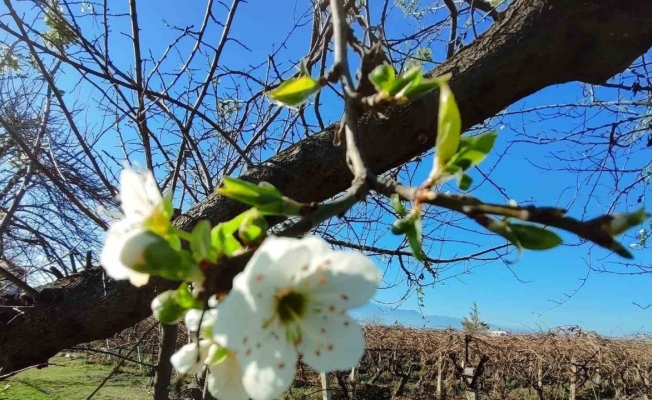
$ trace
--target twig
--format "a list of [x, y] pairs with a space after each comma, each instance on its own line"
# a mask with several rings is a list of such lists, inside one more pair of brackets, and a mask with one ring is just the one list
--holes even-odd
[[22, 372], [34, 368], [41, 369], [49, 366], [49, 364], [47, 363], [43, 363], [39, 364], [27, 367], [4, 375], [0, 375], [0, 381], [2, 381], [17, 375]]
[[358, 129], [357, 125], [358, 113], [356, 101], [356, 95], [348, 63], [347, 53], [348, 49], [347, 45], [350, 32], [350, 28], [346, 20], [346, 16], [344, 8], [343, 0], [331, 0], [334, 47], [334, 56], [335, 70], [339, 74], [345, 99], [345, 110], [344, 129], [347, 147], [346, 157], [350, 168], [354, 175], [354, 179], [363, 182], [367, 177], [367, 170], [358, 143]]

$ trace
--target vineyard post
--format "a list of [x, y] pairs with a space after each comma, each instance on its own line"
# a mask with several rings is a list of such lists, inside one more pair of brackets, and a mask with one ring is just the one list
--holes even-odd
[[331, 400], [331, 389], [329, 383], [329, 377], [327, 373], [323, 371], [320, 375], [321, 382], [322, 388], [322, 400]]
[[351, 399], [355, 399], [356, 394], [357, 382], [357, 377], [356, 366], [354, 366], [351, 371], [350, 375], [349, 376], [349, 380], [351, 387]]
[[437, 373], [436, 392], [436, 396], [437, 398], [441, 398], [442, 394], [442, 384], [443, 362], [443, 354], [439, 354], [437, 365]]
[[570, 389], [569, 400], [576, 400], [576, 393], [577, 371], [577, 365], [576, 363], [577, 361], [574, 355], [571, 358], [571, 363], [570, 370], [571, 374], [570, 379]]

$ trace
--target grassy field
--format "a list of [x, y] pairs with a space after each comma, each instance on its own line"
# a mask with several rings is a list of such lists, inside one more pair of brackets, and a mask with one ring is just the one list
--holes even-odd
[[[0, 400], [71, 400], [86, 399], [108, 374], [112, 371], [112, 366], [108, 365], [89, 363], [81, 359], [72, 360], [64, 357], [56, 357], [50, 360], [51, 366], [40, 370], [35, 369], [26, 371], [7, 381], [0, 382]], [[124, 367], [121, 372], [115, 374], [107, 383], [93, 398], [97, 400], [148, 400], [152, 398], [151, 389], [148, 385], [151, 378], [135, 369]]]

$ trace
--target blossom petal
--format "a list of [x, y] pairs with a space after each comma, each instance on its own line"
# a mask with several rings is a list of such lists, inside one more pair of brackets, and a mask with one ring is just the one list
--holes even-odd
[[216, 320], [217, 310], [211, 309], [205, 311], [196, 309], [187, 310], [184, 320], [186, 326], [190, 331], [197, 332], [199, 329], [200, 320], [202, 328], [201, 332], [202, 336], [206, 336], [205, 333], [211, 332]]
[[[250, 294], [246, 292], [236, 290], [235, 286], [238, 279], [242, 280], [242, 276], [237, 276], [234, 280], [234, 287], [231, 291], [218, 305], [218, 309], [214, 327], [213, 328], [213, 339], [220, 345], [231, 349], [235, 351], [239, 350], [242, 345], [241, 340], [245, 332], [250, 332], [260, 334], [263, 324], [263, 319], [268, 318], [272, 314], [269, 310], [264, 316], [254, 308], [255, 306]], [[271, 306], [267, 307], [271, 310]]]
[[333, 251], [315, 260], [314, 273], [306, 277], [298, 284], [308, 289], [311, 298], [328, 308], [332, 306], [339, 310], [346, 310], [364, 305], [371, 299], [382, 279], [380, 271], [370, 259], [358, 252], [337, 252]]
[[[137, 272], [131, 269], [125, 261], [132, 263], [136, 261], [142, 262], [142, 252], [145, 250], [140, 246], [134, 246], [133, 239], [144, 231], [133, 228], [130, 222], [126, 221], [117, 221], [110, 226], [107, 233], [107, 237], [100, 256], [100, 263], [110, 277], [117, 280], [123, 280], [128, 279], [136, 286], [142, 286], [147, 283], [150, 275]], [[152, 243], [147, 240], [142, 243]], [[142, 241], [141, 238], [135, 242]]]
[[210, 348], [213, 343], [209, 340], [200, 340], [199, 345], [196, 343], [190, 343], [183, 346], [175, 353], [170, 358], [171, 363], [178, 372], [182, 374], [193, 374], [200, 373], [203, 368], [203, 362], [208, 356]]
[[135, 271], [131, 271], [128, 278], [131, 284], [137, 287], [141, 287], [147, 284], [149, 280], [150, 276], [149, 274], [141, 273]]
[[338, 313], [315, 313], [305, 318], [304, 323], [306, 327], [303, 332], [302, 341], [299, 345], [299, 350], [303, 355], [303, 361], [317, 372], [325, 372], [349, 369], [358, 364], [364, 353], [365, 343], [363, 332], [359, 324], [347, 315]]
[[213, 396], [220, 399], [237, 400], [249, 400], [249, 395], [245, 390], [242, 381], [240, 367], [235, 354], [230, 353], [224, 361], [219, 364], [209, 367], [210, 373], [208, 377], [208, 390]]
[[137, 172], [130, 168], [124, 168], [121, 173], [120, 180], [120, 199], [122, 208], [126, 218], [129, 219], [142, 220], [148, 217], [157, 206], [162, 203], [163, 199], [153, 175], [150, 171]]
[[310, 247], [303, 244], [300, 240], [287, 238], [277, 238], [271, 237], [266, 240], [263, 245], [257, 251], [245, 268], [243, 274], [247, 276], [247, 281], [242, 283], [250, 287], [266, 287], [274, 292], [279, 288], [291, 286], [295, 283], [302, 274], [308, 271], [311, 257]]
[[244, 352], [239, 352], [237, 356], [242, 370], [242, 381], [246, 391], [253, 400], [271, 400], [277, 398], [290, 387], [295, 377], [298, 355], [294, 345], [288, 342], [284, 335], [274, 333], [274, 331], [269, 329], [265, 331], [271, 335], [257, 343], [254, 339], [250, 343], [251, 347]]

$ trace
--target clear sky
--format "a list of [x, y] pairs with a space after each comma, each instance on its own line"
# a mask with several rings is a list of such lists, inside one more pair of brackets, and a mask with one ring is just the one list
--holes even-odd
[[[585, 245], [577, 247], [564, 246], [548, 252], [526, 251], [522, 259], [510, 268], [501, 261], [470, 265], [476, 268], [470, 273], [426, 289], [423, 313], [460, 317], [467, 314], [473, 301], [477, 302], [483, 318], [495, 324], [506, 326], [541, 328], [575, 324], [606, 334], [621, 334], [652, 330], [652, 308], [643, 310], [631, 303], [652, 304], [652, 275], [622, 276], [589, 272], [589, 262], [596, 268], [607, 261], [619, 261], [602, 249]], [[523, 144], [508, 145], [521, 132], [559, 134], [574, 132], [580, 122], [574, 118], [544, 118], [533, 114], [504, 116], [498, 124], [499, 136], [496, 152], [481, 166], [487, 172], [497, 163], [491, 177], [510, 197], [521, 203], [531, 198], [539, 205], [566, 207], [574, 200], [571, 215], [582, 216], [586, 205], [586, 218], [594, 217], [607, 211], [613, 199], [608, 196], [609, 188], [600, 188], [589, 197], [589, 186], [578, 186], [578, 178], [574, 173], [545, 171], [533, 165], [548, 165], [554, 169], [560, 163], [550, 155], [559, 154], [567, 147], [554, 144], [544, 146]], [[226, 45], [221, 64], [232, 69], [262, 61], [283, 40], [293, 23], [310, 8], [308, 0], [286, 1], [250, 0], [241, 5], [231, 33], [251, 50], [250, 52], [232, 42]], [[140, 0], [139, 7], [142, 41], [155, 57], [161, 55], [177, 33], [165, 28], [165, 23], [182, 27], [192, 24], [197, 28], [204, 13], [204, 1]], [[576, 103], [587, 96], [580, 84], [567, 84], [546, 89], [510, 107], [514, 111], [539, 105]], [[304, 25], [281, 53], [282, 70], [289, 67], [306, 52], [309, 27]], [[112, 46], [114, 61], [120, 65], [131, 65], [132, 53], [129, 40], [117, 34], [120, 30], [129, 32], [128, 27], [115, 24]], [[431, 255], [444, 258], [468, 254], [478, 249], [452, 242], [433, 247]], [[415, 22], [405, 22], [400, 10], [394, 9], [390, 15], [388, 36], [400, 37], [402, 32], [414, 30]], [[507, 199], [496, 189], [486, 182], [471, 193], [486, 201], [504, 203]], [[376, 299], [383, 302], [395, 302], [406, 292], [406, 286], [400, 282], [397, 286], [379, 291]], [[500, 237], [469, 233], [465, 239], [475, 241], [485, 247], [504, 243]], [[612, 121], [608, 114], [598, 114], [580, 121], [588, 126], [598, 126]], [[341, 114], [340, 104], [324, 105], [326, 115], [333, 120]], [[636, 261], [650, 264], [652, 254], [649, 250], [635, 251]], [[417, 300], [413, 295], [399, 307], [407, 309], [418, 309]], [[432, 48], [435, 59], [441, 60], [442, 42], [434, 42]], [[555, 301], [560, 301], [580, 287], [588, 273], [588, 279], [574, 296], [555, 308]], [[633, 156], [638, 163], [649, 161], [650, 153], [643, 152]], [[126, 3], [110, 2], [113, 12], [125, 11]], [[634, 207], [619, 202], [615, 211], [633, 211]], [[216, 19], [224, 21], [224, 10], [219, 4], [216, 8]], [[389, 281], [400, 272], [394, 264], [387, 277]], [[475, 183], [480, 184], [483, 178], [476, 172], [471, 172]], [[428, 172], [425, 164], [417, 171], [417, 176], [424, 176]], [[220, 31], [212, 31], [209, 36], [217, 43]], [[572, 243], [577, 242], [571, 236], [561, 234]], [[648, 200], [644, 199], [647, 210], [652, 209]], [[385, 243], [395, 243], [395, 239], [386, 238]]]

